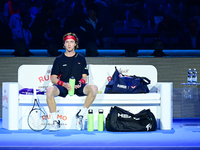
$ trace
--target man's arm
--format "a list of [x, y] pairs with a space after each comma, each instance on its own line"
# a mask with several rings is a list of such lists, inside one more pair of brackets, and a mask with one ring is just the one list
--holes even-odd
[[51, 75], [51, 81], [53, 84], [57, 84], [57, 83], [59, 80], [57, 75]]
[[64, 82], [60, 80], [59, 79], [57, 75], [52, 75], [51, 78], [51, 82], [54, 84], [60, 85], [66, 88], [68, 91], [71, 90], [71, 85], [70, 87], [69, 83]]
[[7, 24], [9, 21], [9, 6], [7, 2], [4, 6], [4, 12], [3, 10], [4, 19], [6, 22]]
[[85, 84], [87, 81], [87, 74], [82, 74], [82, 78], [79, 80], [79, 84], [81, 87], [81, 84]]
[[86, 80], [84, 81], [87, 82], [87, 74], [82, 74], [82, 79]]
[[87, 74], [82, 74], [82, 79], [79, 80], [79, 84], [77, 85], [75, 85], [75, 89], [77, 89], [81, 87], [81, 85], [86, 83], [87, 81]]

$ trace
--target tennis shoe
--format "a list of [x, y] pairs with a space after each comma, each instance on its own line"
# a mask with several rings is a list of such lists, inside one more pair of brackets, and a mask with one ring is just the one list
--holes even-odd
[[83, 117], [84, 116], [80, 115], [79, 114], [81, 110], [79, 110], [79, 111], [76, 115], [76, 126], [77, 130], [83, 130]]
[[58, 121], [54, 120], [53, 123], [54, 124], [50, 127], [49, 131], [56, 131], [60, 130], [60, 120], [56, 120]]

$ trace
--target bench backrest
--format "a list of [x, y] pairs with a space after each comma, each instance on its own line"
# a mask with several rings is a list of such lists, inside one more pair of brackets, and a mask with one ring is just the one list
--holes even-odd
[[52, 85], [52, 83], [50, 79], [50, 77], [52, 65], [21, 65], [18, 70], [18, 78], [19, 90], [23, 88], [33, 88], [34, 86], [38, 89], [42, 88], [46, 88], [50, 85]]
[[[156, 85], [157, 81], [157, 71], [155, 67], [151, 65], [93, 65], [88, 65], [89, 73], [88, 81], [89, 83], [97, 85], [99, 90], [100, 91], [104, 92], [105, 88], [105, 87], [112, 76], [115, 70], [115, 66], [117, 67], [117, 69], [125, 75], [129, 75], [127, 76], [134, 75], [144, 77], [146, 77], [151, 80], [151, 84], [149, 85], [148, 86], [151, 91], [154, 90], [154, 86]], [[33, 88], [34, 86], [37, 88], [45, 88], [52, 84], [50, 78], [51, 71], [52, 65], [23, 65], [19, 67], [18, 72], [18, 77], [19, 89], [26, 88]]]

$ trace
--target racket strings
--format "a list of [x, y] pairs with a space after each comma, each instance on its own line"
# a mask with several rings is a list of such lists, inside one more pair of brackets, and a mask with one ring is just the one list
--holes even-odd
[[47, 123], [47, 118], [44, 113], [45, 112], [43, 112], [40, 110], [36, 110], [38, 109], [34, 110], [30, 113], [29, 118], [29, 126], [34, 130], [42, 130], [46, 127]]

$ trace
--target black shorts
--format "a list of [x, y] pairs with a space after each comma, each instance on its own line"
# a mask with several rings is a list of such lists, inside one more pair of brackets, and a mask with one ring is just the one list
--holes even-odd
[[[67, 96], [68, 92], [68, 90], [62, 86], [58, 85], [53, 85], [55, 86], [59, 89], [60, 93], [58, 96], [65, 97]], [[87, 84], [82, 84], [80, 88], [76, 89], [75, 90], [75, 94], [79, 96], [85, 96], [85, 93], [84, 95], [83, 90], [86, 85]]]

